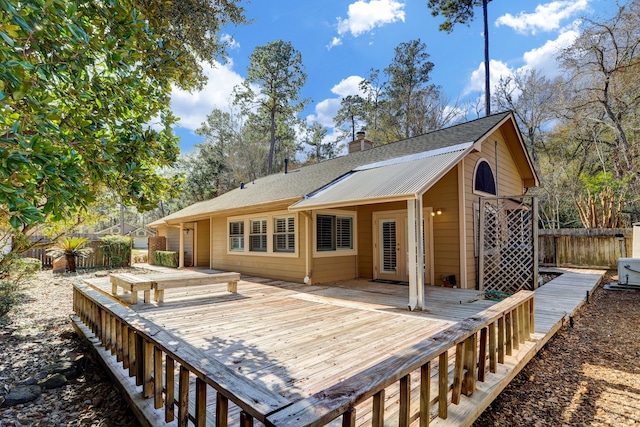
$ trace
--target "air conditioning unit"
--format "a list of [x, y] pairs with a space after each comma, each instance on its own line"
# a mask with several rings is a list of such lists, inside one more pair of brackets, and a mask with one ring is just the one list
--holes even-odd
[[605, 289], [636, 289], [640, 290], [640, 258], [618, 258], [618, 282], [609, 284], [605, 286]]

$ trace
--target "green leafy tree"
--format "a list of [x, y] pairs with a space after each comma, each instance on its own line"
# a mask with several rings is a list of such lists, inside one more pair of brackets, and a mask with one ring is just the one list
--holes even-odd
[[424, 126], [425, 110], [428, 105], [429, 94], [437, 89], [435, 85], [429, 84], [430, 73], [435, 65], [429, 60], [429, 55], [426, 51], [426, 44], [418, 39], [399, 44], [395, 49], [393, 61], [383, 72], [389, 77], [385, 92], [390, 110], [387, 116], [389, 125], [394, 127], [394, 139], [400, 139], [407, 138], [425, 133], [428, 129]]
[[151, 208], [175, 189], [173, 179], [160, 175], [159, 168], [172, 166], [178, 155], [177, 141], [170, 128], [176, 121], [170, 111], [170, 95], [173, 86], [189, 90], [199, 88], [204, 81], [200, 61], [211, 61], [225, 51], [218, 37], [222, 25], [244, 22], [243, 11], [233, 0], [215, 4], [204, 0], [189, 0], [178, 2], [150, 2], [139, 0], [88, 2], [57, 0], [43, 2], [36, 0], [0, 0], [0, 166], [0, 214], [15, 230], [24, 231], [35, 224], [71, 217], [89, 205], [103, 188], [113, 189], [124, 203], [144, 210]]
[[300, 98], [300, 92], [305, 83], [307, 75], [304, 70], [301, 53], [295, 49], [291, 43], [280, 40], [276, 40], [265, 45], [256, 47], [250, 57], [247, 77], [240, 86], [235, 88], [235, 103], [241, 106], [243, 111], [249, 118], [247, 125], [253, 133], [269, 141], [267, 173], [272, 174], [274, 167], [274, 159], [277, 154], [293, 155], [299, 148], [295, 141], [294, 126], [299, 125], [300, 121], [298, 115], [304, 108], [308, 100]]
[[340, 108], [333, 119], [336, 127], [340, 133], [339, 139], [341, 140], [350, 139], [351, 141], [355, 140], [357, 129], [364, 127], [366, 116], [366, 104], [365, 99], [358, 95], [349, 95], [342, 98]]
[[312, 148], [308, 155], [307, 161], [316, 163], [324, 160], [333, 158], [338, 155], [338, 142], [334, 141], [324, 142], [327, 134], [327, 129], [317, 122], [314, 122], [307, 127], [306, 133], [303, 141]]

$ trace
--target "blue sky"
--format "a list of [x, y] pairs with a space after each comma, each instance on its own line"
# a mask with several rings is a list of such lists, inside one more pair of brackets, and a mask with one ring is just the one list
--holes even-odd
[[[431, 74], [432, 83], [440, 85], [452, 102], [470, 103], [482, 96], [484, 84], [482, 12], [478, 7], [476, 18], [470, 26], [458, 25], [450, 35], [437, 30], [442, 17], [433, 18], [424, 0], [324, 0], [320, 1], [280, 0], [254, 0], [245, 4], [250, 25], [226, 28], [222, 34], [232, 42], [227, 63], [212, 68], [205, 65], [209, 81], [203, 92], [193, 93], [175, 90], [172, 95], [172, 110], [181, 120], [176, 130], [181, 139], [181, 149], [184, 154], [193, 150], [193, 145], [201, 140], [194, 132], [213, 108], [227, 109], [233, 87], [245, 79], [249, 56], [256, 47], [278, 39], [290, 41], [301, 54], [308, 78], [301, 96], [313, 99], [303, 114], [307, 119], [318, 121], [329, 129], [328, 139], [333, 137], [332, 119], [340, 105], [340, 98], [358, 92], [358, 83], [367, 76], [371, 68], [384, 69], [393, 60], [394, 48], [400, 43], [419, 38], [424, 42], [435, 66]], [[575, 0], [543, 2], [528, 0], [494, 0], [489, 3], [489, 31], [492, 85], [502, 77], [522, 68], [536, 68], [551, 78], [559, 73], [556, 57], [559, 50], [570, 45], [578, 34], [577, 28], [581, 18], [598, 19], [612, 15], [617, 8], [612, 0]], [[476, 118], [475, 112], [468, 112], [468, 119]]]

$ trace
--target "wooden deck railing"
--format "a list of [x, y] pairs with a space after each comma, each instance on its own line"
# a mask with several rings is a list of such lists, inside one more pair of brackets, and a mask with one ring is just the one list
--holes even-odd
[[[141, 317], [126, 307], [86, 285], [74, 283], [73, 304], [77, 318], [88, 327], [93, 334], [116, 359], [141, 388], [143, 397], [153, 399], [155, 409], [164, 408], [166, 422], [177, 421], [178, 426], [187, 426], [190, 421], [197, 426], [205, 426], [207, 421], [207, 392], [211, 387], [216, 393], [215, 416], [216, 426], [227, 426], [229, 419], [229, 401], [233, 402], [241, 410], [239, 418], [241, 427], [252, 427], [254, 418], [266, 424], [266, 415], [278, 409], [287, 406], [290, 402], [281, 396], [237, 374], [225, 365], [209, 358], [197, 349], [172, 334]], [[191, 381], [195, 376], [195, 400], [189, 394]]]
[[[448, 328], [388, 359], [316, 394], [293, 403], [259, 384], [245, 378], [218, 361], [210, 359], [197, 349], [115, 301], [84, 284], [75, 284], [74, 289], [74, 309], [78, 317], [111, 353], [141, 388], [143, 397], [153, 399], [155, 409], [164, 408], [166, 422], [174, 421], [177, 407], [177, 424], [185, 427], [190, 421], [199, 427], [207, 422], [207, 391], [210, 387], [216, 392], [215, 426], [226, 426], [229, 421], [229, 401], [240, 407], [239, 423], [241, 427], [252, 427], [254, 418], [267, 426], [323, 426], [342, 416], [342, 426], [351, 427], [356, 425], [356, 408], [370, 400], [373, 427], [383, 426], [385, 421], [385, 390], [394, 385], [399, 386], [398, 426], [408, 426], [418, 420], [420, 426], [428, 426], [433, 417], [447, 418], [450, 404], [460, 404], [462, 395], [471, 396], [476, 389], [476, 381], [484, 381], [488, 372], [497, 373], [498, 366], [527, 340], [534, 330], [534, 292], [523, 291], [471, 317]], [[414, 371], [419, 376], [419, 409], [411, 408], [411, 375]], [[189, 395], [190, 383], [195, 376], [195, 404]]]
[[[383, 362], [269, 416], [268, 421], [271, 426], [322, 426], [341, 416], [343, 427], [352, 427], [356, 425], [356, 407], [370, 399], [372, 407], [372, 426], [385, 426], [385, 389], [399, 382], [399, 426], [407, 426], [419, 419], [419, 426], [428, 426], [430, 422], [432, 405], [437, 404], [437, 417], [447, 419], [449, 404], [459, 404], [462, 395], [471, 396], [476, 389], [476, 381], [485, 381], [487, 370], [495, 374], [498, 364], [505, 363], [505, 357], [509, 355], [529, 338], [534, 329], [534, 291], [521, 291], [473, 317], [464, 320], [399, 354], [395, 355]], [[410, 406], [411, 398], [411, 381], [410, 374], [419, 372], [419, 410], [412, 413]], [[453, 376], [449, 371], [449, 357], [453, 358]], [[431, 388], [437, 389], [437, 395], [432, 399]], [[436, 372], [434, 379], [432, 369]]]

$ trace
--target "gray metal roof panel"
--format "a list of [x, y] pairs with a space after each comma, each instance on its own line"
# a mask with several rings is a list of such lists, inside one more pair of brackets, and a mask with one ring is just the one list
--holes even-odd
[[423, 157], [367, 169], [356, 170], [344, 179], [339, 180], [332, 185], [327, 186], [324, 190], [316, 193], [292, 205], [290, 209], [297, 210], [314, 209], [324, 207], [333, 207], [350, 205], [360, 203], [372, 203], [378, 200], [414, 197], [433, 185], [440, 177], [454, 166], [473, 144], [468, 144], [463, 147], [434, 155], [429, 157]]

